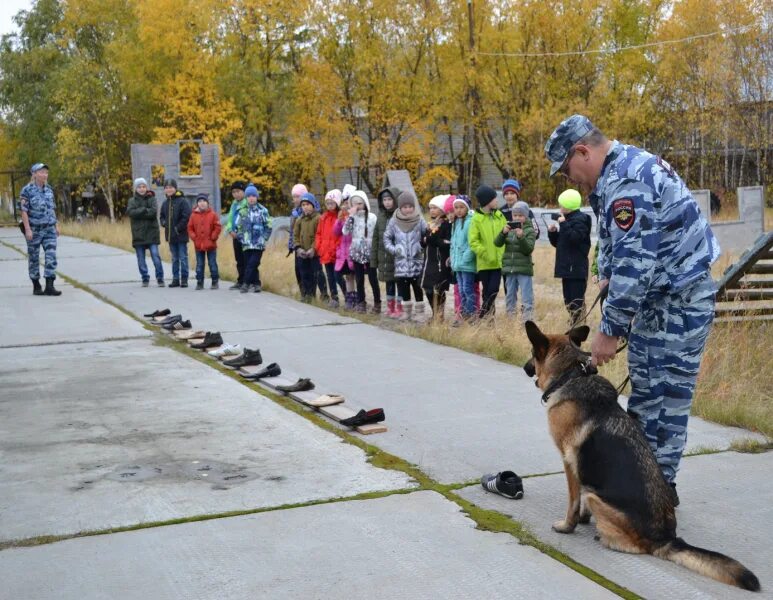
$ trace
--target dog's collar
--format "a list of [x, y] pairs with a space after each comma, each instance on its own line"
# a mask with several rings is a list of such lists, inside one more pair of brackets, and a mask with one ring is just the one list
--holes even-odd
[[571, 368], [566, 371], [552, 382], [544, 392], [541, 399], [543, 405], [547, 404], [548, 400], [551, 395], [570, 381], [580, 377], [584, 377], [597, 374], [598, 372], [595, 366], [592, 365], [589, 357], [581, 359], [578, 356], [578, 359]]

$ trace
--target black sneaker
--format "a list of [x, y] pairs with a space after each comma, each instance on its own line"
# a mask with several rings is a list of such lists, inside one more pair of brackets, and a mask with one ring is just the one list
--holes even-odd
[[180, 287], [180, 283], [179, 280], [172, 280], [168, 287], [171, 288], [173, 288]]
[[195, 290], [202, 290], [204, 289], [204, 285], [203, 282], [197, 282]]
[[203, 341], [199, 343], [193, 344], [192, 343], [191, 348], [205, 350], [212, 347], [219, 346], [223, 345], [223, 338], [219, 332], [207, 332]]
[[166, 309], [159, 309], [151, 313], [147, 313], [143, 315], [145, 316], [143, 317], [152, 318], [160, 316], [167, 316], [171, 314], [171, 310], [168, 308], [164, 308]]
[[215, 280], [211, 282], [211, 287], [209, 288], [215, 290], [219, 289], [219, 284], [217, 280]]
[[490, 492], [498, 494], [511, 499], [522, 499], [524, 492], [521, 478], [511, 471], [504, 471], [495, 475], [489, 474], [484, 475], [481, 479], [481, 484], [484, 489]]
[[158, 279], [157, 282], [157, 286], [160, 287], [165, 287], [165, 283], [163, 279]]
[[163, 321], [157, 322], [152, 323], [154, 324], [163, 327], [166, 325], [175, 323], [176, 322], [182, 320], [182, 317], [179, 313], [178, 315], [174, 315], [166, 317]]
[[367, 410], [362, 409], [355, 415], [349, 418], [341, 420], [340, 423], [343, 425], [354, 428], [362, 425], [380, 422], [385, 420], [385, 415], [383, 409], [379, 408], [365, 411]]
[[189, 287], [188, 286], [188, 284], [187, 280], [182, 280], [180, 284], [180, 287], [185, 288]]
[[142, 287], [147, 288], [145, 287], [149, 287], [149, 281], [147, 280], [143, 280], [142, 283]]
[[179, 321], [172, 326], [171, 330], [180, 331], [193, 328], [190, 320], [185, 320], [183, 321]]
[[227, 289], [234, 291], [237, 291], [241, 289], [242, 284], [238, 282], [236, 282]]
[[162, 327], [166, 330], [172, 331], [176, 328], [175, 326], [180, 323], [184, 321], [181, 315], [177, 315], [176, 318], [167, 323], [163, 324]]

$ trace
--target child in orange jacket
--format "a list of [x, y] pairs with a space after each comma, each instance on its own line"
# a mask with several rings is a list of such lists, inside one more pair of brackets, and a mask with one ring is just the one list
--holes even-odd
[[196, 198], [196, 208], [192, 213], [187, 226], [189, 237], [193, 241], [196, 255], [196, 277], [197, 281], [196, 290], [202, 290], [204, 285], [205, 256], [208, 263], [212, 281], [210, 289], [218, 289], [219, 274], [216, 257], [217, 251], [217, 241], [221, 231], [221, 224], [218, 215], [210, 208], [207, 194], [201, 193]]

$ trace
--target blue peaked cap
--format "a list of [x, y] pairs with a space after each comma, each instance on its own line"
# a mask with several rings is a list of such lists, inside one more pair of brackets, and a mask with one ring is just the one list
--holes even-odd
[[552, 177], [563, 165], [572, 147], [581, 139], [593, 130], [594, 126], [588, 118], [579, 114], [575, 114], [561, 122], [552, 133], [545, 146], [545, 153], [547, 157], [551, 162], [550, 176]]

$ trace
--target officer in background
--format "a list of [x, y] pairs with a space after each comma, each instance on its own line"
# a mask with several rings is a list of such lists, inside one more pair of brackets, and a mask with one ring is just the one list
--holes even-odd
[[[55, 273], [57, 266], [56, 250], [59, 227], [55, 211], [54, 191], [47, 183], [49, 173], [48, 166], [43, 163], [36, 163], [29, 169], [33, 180], [21, 190], [20, 203], [22, 221], [27, 242], [29, 275], [33, 285], [33, 295], [58, 296], [62, 293], [54, 288]], [[39, 280], [40, 276], [39, 253], [41, 245], [44, 251], [44, 274], [46, 282], [45, 290], [42, 289]]]
[[686, 441], [686, 428], [701, 359], [714, 317], [715, 287], [709, 269], [720, 253], [718, 243], [685, 183], [664, 160], [642, 149], [608, 139], [583, 115], [574, 115], [561, 122], [544, 147], [551, 164], [551, 176], [559, 172], [589, 195], [590, 202], [599, 215], [599, 280], [609, 288], [599, 329], [593, 338], [591, 349], [593, 364], [603, 365], [615, 356], [619, 338], [628, 337], [628, 364], [632, 387], [628, 410], [639, 422], [655, 454], [663, 475], [673, 488], [675, 505], [679, 502], [674, 481]]

